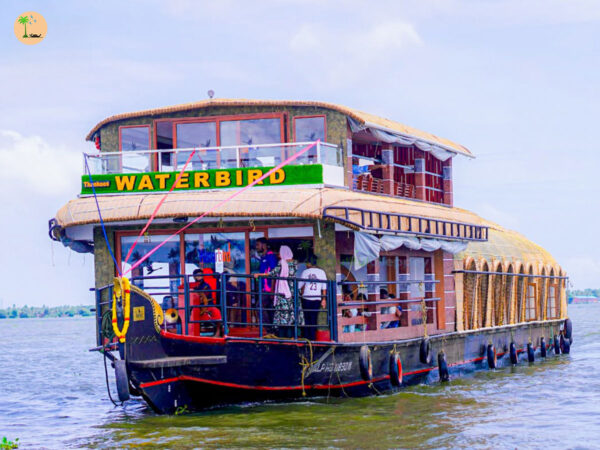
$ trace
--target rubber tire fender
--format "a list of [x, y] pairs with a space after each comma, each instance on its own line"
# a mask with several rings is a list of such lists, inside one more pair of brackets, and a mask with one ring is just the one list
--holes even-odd
[[569, 340], [569, 343], [572, 344], [573, 340], [572, 334], [573, 326], [572, 322], [570, 318], [566, 318], [564, 322], [564, 331], [565, 339]]
[[554, 351], [555, 355], [559, 355], [560, 353], [560, 342], [558, 336], [555, 335], [554, 338]]
[[129, 386], [127, 371], [126, 366], [126, 362], [121, 359], [116, 359], [114, 362], [116, 383], [118, 396], [119, 400], [122, 402], [126, 401], [130, 399]]
[[449, 373], [446, 357], [445, 353], [442, 351], [438, 353], [438, 367], [440, 382], [448, 382], [450, 378]]
[[509, 347], [509, 352], [511, 364], [516, 365], [518, 364], [518, 355], [515, 343], [513, 342], [512, 341]]
[[487, 347], [487, 357], [488, 365], [490, 369], [495, 369], [496, 367], [496, 362], [497, 362], [495, 349], [493, 345], [489, 344]]
[[565, 354], [569, 354], [570, 352], [570, 343], [569, 339], [565, 338], [561, 335], [560, 338], [560, 348], [562, 353]]
[[371, 356], [371, 352], [368, 346], [364, 345], [360, 347], [359, 358], [359, 366], [362, 378], [366, 381], [370, 381], [373, 377], [373, 372]]
[[544, 337], [541, 337], [540, 342], [540, 349], [542, 359], [547, 357], [547, 349], [545, 339]]
[[389, 367], [389, 371], [390, 381], [393, 386], [400, 387], [402, 384], [403, 377], [403, 373], [402, 364], [400, 356], [398, 352], [393, 352], [390, 356]]
[[528, 343], [527, 346], [527, 354], [528, 360], [531, 364], [532, 363], [535, 361], [535, 355], [533, 345], [530, 343]]
[[421, 342], [419, 352], [419, 359], [422, 364], [430, 365], [432, 360], [431, 349], [430, 343], [428, 338], [424, 338]]

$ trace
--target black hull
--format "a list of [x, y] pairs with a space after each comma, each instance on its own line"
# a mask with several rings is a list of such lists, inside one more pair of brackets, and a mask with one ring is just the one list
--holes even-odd
[[[559, 321], [519, 325], [438, 336], [429, 339], [432, 358], [430, 365], [420, 362], [421, 339], [394, 342], [349, 344], [272, 341], [234, 338], [218, 339], [175, 336], [163, 332], [154, 342], [147, 344], [129, 344], [128, 370], [131, 382], [155, 412], [170, 414], [244, 402], [290, 400], [321, 396], [358, 397], [392, 392], [408, 385], [437, 381], [439, 377], [437, 357], [439, 351], [444, 351], [451, 376], [455, 377], [465, 372], [483, 369], [488, 370], [488, 345], [492, 344], [496, 352], [496, 367], [510, 366], [509, 345], [514, 341], [520, 363], [528, 362], [527, 345], [531, 341], [537, 359], [541, 354], [540, 341], [544, 336], [549, 357], [553, 355], [552, 338], [559, 333]], [[360, 350], [365, 345], [371, 350], [372, 376], [369, 380], [361, 373]], [[394, 351], [400, 357], [402, 368], [401, 384], [394, 383], [394, 375], [391, 371], [390, 358]]]

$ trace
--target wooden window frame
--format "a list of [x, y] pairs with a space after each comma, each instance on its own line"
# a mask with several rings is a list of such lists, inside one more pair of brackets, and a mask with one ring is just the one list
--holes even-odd
[[[538, 299], [538, 288], [537, 283], [528, 282], [526, 285], [525, 306], [525, 322], [533, 321], [537, 320], [538, 314], [538, 303], [537, 305]], [[529, 305], [530, 296], [529, 295], [529, 288], [533, 285], [533, 303], [534, 307], [530, 308]], [[528, 312], [533, 309], [534, 313], [532, 318], [528, 318]]]
[[[554, 315], [547, 315], [546, 319], [555, 319], [559, 318], [558, 315], [559, 308], [558, 307], [558, 301], [560, 289], [558, 283], [549, 283], [547, 287], [548, 291], [546, 307], [547, 311], [552, 312]], [[550, 304], [550, 289], [554, 287], [554, 306], [553, 311], [548, 308]]]
[[325, 114], [316, 114], [314, 115], [306, 115], [294, 116], [292, 119], [292, 138], [294, 142], [297, 142], [296, 133], [296, 119], [322, 118], [323, 118], [324, 122], [324, 138], [326, 143], [327, 141], [327, 118]]
[[[240, 232], [245, 232], [245, 244], [249, 247], [250, 233], [255, 232], [262, 232], [265, 238], [269, 239], [269, 228], [300, 228], [305, 227], [309, 224], [275, 224], [273, 225], [248, 226], [216, 227], [214, 226], [205, 228], [191, 227], [184, 232], [178, 235], [180, 246], [180, 272], [185, 275], [185, 235], [190, 234], [229, 233]], [[118, 263], [122, 265], [122, 258], [121, 237], [134, 236], [139, 235], [139, 230], [123, 230], [119, 231], [115, 231], [115, 257]], [[171, 235], [177, 230], [165, 228], [158, 228], [147, 231], [148, 235]], [[247, 253], [245, 259], [245, 269], [248, 274], [250, 271], [250, 264], [249, 253]], [[311, 240], [314, 250], [315, 236], [297, 237], [302, 239]], [[117, 269], [115, 266], [114, 276], [118, 276]], [[176, 242], [174, 238], [172, 242]]]

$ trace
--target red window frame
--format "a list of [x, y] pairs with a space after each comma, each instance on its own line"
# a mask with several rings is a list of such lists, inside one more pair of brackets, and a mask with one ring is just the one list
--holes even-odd
[[296, 119], [320, 118], [323, 118], [324, 122], [324, 133], [325, 141], [327, 141], [327, 118], [325, 114], [318, 114], [314, 115], [308, 115], [294, 116], [292, 120], [292, 124], [293, 132], [292, 130], [293, 140], [295, 142], [297, 142], [296, 135]]
[[119, 151], [122, 152], [122, 129], [127, 128], [148, 128], [148, 150], [152, 149], [152, 136], [153, 134], [151, 129], [151, 125], [147, 124], [145, 125], [129, 125], [119, 126], [119, 136], [118, 141], [119, 147]]

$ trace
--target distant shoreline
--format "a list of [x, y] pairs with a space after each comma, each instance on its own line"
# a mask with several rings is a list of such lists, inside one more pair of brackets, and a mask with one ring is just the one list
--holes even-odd
[[12, 307], [0, 309], [0, 319], [36, 318], [54, 318], [77, 317], [91, 317], [95, 315], [95, 305], [79, 305], [75, 306], [71, 305], [67, 305], [52, 307], [45, 306], [37, 307], [31, 307], [27, 306], [17, 307], [14, 304]]

